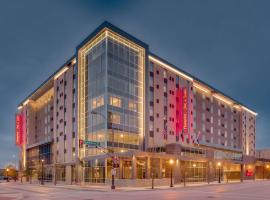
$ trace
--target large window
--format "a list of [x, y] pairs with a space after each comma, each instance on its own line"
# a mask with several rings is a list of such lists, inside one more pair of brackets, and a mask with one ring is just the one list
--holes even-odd
[[102, 96], [98, 96], [100, 97], [93, 98], [92, 101], [92, 109], [94, 109], [100, 107], [104, 105], [104, 97]]
[[114, 96], [110, 96], [110, 105], [117, 107], [121, 107], [121, 99], [118, 97]]
[[129, 110], [136, 112], [137, 112], [137, 105], [135, 101], [131, 100], [129, 100], [129, 105], [128, 103]]
[[110, 113], [109, 116], [110, 123], [119, 124], [120, 124], [121, 120], [120, 114], [116, 113]]

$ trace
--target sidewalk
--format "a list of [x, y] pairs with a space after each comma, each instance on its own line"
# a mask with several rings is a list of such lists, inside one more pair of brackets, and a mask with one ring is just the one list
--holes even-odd
[[[52, 183], [44, 183], [44, 185], [42, 185], [35, 183], [30, 184], [29, 182], [20, 183], [20, 182], [13, 183], [19, 185], [24, 185], [28, 187], [30, 186], [33, 187], [39, 187], [54, 188], [58, 188], [70, 190], [87, 191], [106, 192], [110, 192], [112, 191], [110, 187], [110, 185], [82, 185], [76, 184], [72, 185], [60, 184], [55, 185]], [[204, 182], [202, 183], [186, 183], [185, 187], [182, 182], [182, 184], [175, 184], [173, 188], [172, 188], [168, 186], [154, 186], [154, 190], [162, 190], [173, 189], [189, 187], [198, 187], [219, 185], [230, 184], [239, 184], [242, 182], [238, 181], [230, 181], [228, 184], [226, 181], [219, 183], [216, 180], [215, 182], [211, 182], [210, 184]], [[116, 187], [115, 191], [118, 192], [122, 192], [141, 191], [147, 191], [152, 190], [151, 187]], [[252, 180], [247, 180], [243, 182], [246, 183], [250, 183], [255, 181]], [[262, 180], [257, 180], [256, 182], [260, 181], [264, 181]]]

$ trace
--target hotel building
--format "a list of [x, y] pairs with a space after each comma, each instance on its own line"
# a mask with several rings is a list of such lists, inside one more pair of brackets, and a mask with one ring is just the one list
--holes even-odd
[[151, 184], [151, 177], [156, 178], [156, 184], [165, 185], [170, 181], [170, 172], [173, 167], [173, 178], [175, 183], [212, 181], [217, 180], [217, 173], [220, 167], [222, 180], [237, 179], [248, 179], [254, 177], [255, 169], [256, 112], [236, 100], [152, 53], [147, 44], [109, 23], [105, 21], [81, 43], [77, 46], [75, 54], [59, 69], [18, 105], [18, 110], [16, 114], [16, 143], [20, 150], [20, 170], [33, 180], [41, 178], [41, 162], [45, 166], [43, 172], [44, 178], [55, 183], [64, 182], [68, 184], [77, 183], [99, 183], [110, 184], [112, 172], [115, 176], [116, 186], [124, 185], [139, 186]]

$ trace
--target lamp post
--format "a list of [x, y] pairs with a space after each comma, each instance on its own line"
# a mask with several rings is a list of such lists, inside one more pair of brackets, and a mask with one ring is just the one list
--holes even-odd
[[41, 185], [44, 185], [44, 181], [43, 178], [44, 180], [43, 174], [44, 160], [43, 158], [41, 161]]
[[218, 169], [218, 183], [221, 183], [221, 162], [219, 162], [217, 163]]
[[244, 174], [243, 175], [244, 171], [243, 173], [244, 169], [244, 165], [242, 164], [240, 164], [241, 171], [241, 175], [240, 179], [241, 183], [243, 182], [243, 178]]
[[169, 162], [171, 166], [171, 171], [170, 176], [171, 180], [170, 187], [173, 187], [173, 168], [174, 160], [172, 159], [171, 158]]
[[154, 172], [152, 172], [151, 176], [152, 174], [152, 189], [154, 189]]
[[[115, 176], [116, 172], [115, 174], [114, 163], [114, 149], [112, 149], [112, 171], [111, 175], [112, 173], [112, 178], [111, 189], [114, 190], [115, 188], [115, 183], [114, 178], [115, 180]], [[107, 119], [102, 113], [94, 111], [91, 111], [91, 114], [94, 115], [100, 115], [104, 120], [106, 124], [106, 130], [107, 128]], [[113, 125], [112, 128], [112, 132], [113, 134], [112, 139], [112, 143], [114, 147], [114, 134]]]
[[9, 175], [8, 177], [9, 168], [6, 169], [7, 182], [9, 182]]

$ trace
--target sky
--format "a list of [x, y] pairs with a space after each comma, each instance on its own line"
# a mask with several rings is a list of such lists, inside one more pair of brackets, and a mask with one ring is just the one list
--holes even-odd
[[50, 0], [0, 0], [0, 142], [0, 167], [15, 163], [17, 158], [18, 151], [15, 145], [15, 114], [18, 103], [22, 100], [75, 53], [76, 46], [101, 23], [105, 20], [110, 22], [148, 44], [151, 52], [158, 55], [236, 99], [258, 112], [256, 143], [256, 148], [270, 148], [270, 105], [270, 85], [267, 80], [270, 73], [270, 58], [269, 54], [270, 42], [270, 1], [240, 0], [145, 0]]

